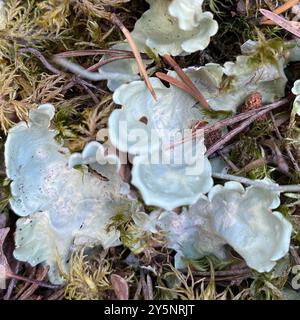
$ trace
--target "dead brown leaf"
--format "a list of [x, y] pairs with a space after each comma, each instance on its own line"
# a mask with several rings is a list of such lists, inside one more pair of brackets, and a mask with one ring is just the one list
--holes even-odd
[[129, 298], [129, 290], [128, 285], [126, 280], [120, 276], [116, 274], [112, 274], [110, 278], [112, 286], [116, 295], [119, 300], [128, 300]]

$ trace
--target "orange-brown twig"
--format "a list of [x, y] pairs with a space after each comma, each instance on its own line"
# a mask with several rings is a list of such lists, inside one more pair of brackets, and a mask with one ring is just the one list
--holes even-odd
[[196, 100], [198, 100], [201, 105], [205, 108], [209, 110], [211, 110], [211, 109], [208, 103], [205, 98], [192, 81], [185, 73], [173, 58], [169, 55], [164, 55], [163, 58], [176, 72], [185, 84], [187, 86], [191, 89]]
[[197, 98], [199, 98], [192, 89], [183, 82], [175, 78], [165, 74], [161, 72], [157, 72], [156, 75], [156, 77], [171, 84], [184, 91], [192, 96], [197, 100], [200, 100]]
[[293, 27], [290, 23], [291, 22], [270, 11], [264, 9], [260, 9], [260, 11], [264, 16], [273, 21], [278, 25], [289, 32], [300, 38], [300, 31]]
[[[298, 3], [299, 3], [299, 0], [288, 0], [287, 2], [273, 10], [273, 13], [278, 14], [284, 13], [286, 11], [291, 8]], [[267, 17], [263, 17], [261, 24], [270, 24], [267, 22], [269, 22]]]
[[150, 82], [149, 78], [142, 60], [142, 58], [138, 48], [135, 43], [129, 31], [115, 14], [111, 14], [111, 21], [117, 26], [118, 26], [123, 33], [127, 40], [129, 45], [131, 48], [139, 68], [140, 74], [141, 76], [144, 80], [151, 94], [156, 101], [158, 99], [157, 98], [153, 88]]
[[[289, 24], [293, 27], [297, 29], [300, 29], [300, 22], [298, 21], [289, 21]], [[264, 25], [278, 25], [278, 24], [270, 20], [265, 21], [267, 22], [261, 23]]]

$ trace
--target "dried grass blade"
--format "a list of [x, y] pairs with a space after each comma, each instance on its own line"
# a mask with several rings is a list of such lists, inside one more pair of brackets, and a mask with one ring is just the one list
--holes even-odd
[[[284, 13], [286, 11], [294, 6], [299, 3], [299, 0], [288, 0], [287, 2], [273, 10], [273, 13], [278, 14]], [[267, 20], [267, 19], [265, 16], [262, 20], [264, 21], [262, 22], [266, 22]]]
[[107, 49], [94, 49], [90, 50], [84, 50], [68, 51], [56, 54], [55, 56], [64, 58], [73, 57], [79, 57], [97, 55], [104, 55], [102, 54], [111, 55], [116, 54], [125, 55], [132, 54], [132, 51], [125, 50]]
[[173, 58], [169, 55], [164, 55], [164, 60], [175, 70], [178, 75], [188, 87], [190, 87], [193, 92], [193, 95], [199, 102], [203, 107], [209, 110], [211, 110], [211, 109], [208, 103], [205, 98], [192, 81], [185, 73]]
[[184, 83], [181, 81], [173, 77], [167, 75], [161, 72], [157, 72], [156, 75], [156, 77], [173, 85], [191, 95], [196, 99], [196, 97], [194, 91]]
[[300, 31], [293, 27], [290, 23], [291, 22], [287, 20], [272, 12], [268, 10], [262, 9], [260, 9], [260, 12], [266, 17], [273, 21], [278, 25], [287, 31], [291, 33], [300, 38]]
[[138, 48], [133, 39], [129, 31], [115, 14], [112, 14], [111, 19], [112, 22], [117, 26], [118, 26], [123, 33], [127, 40], [131, 48], [135, 58], [137, 62], [141, 77], [143, 78], [146, 84], [148, 89], [155, 100], [157, 100], [157, 98], [153, 88], [151, 84], [147, 73], [140, 53]]
[[112, 57], [110, 58], [105, 60], [101, 60], [87, 69], [89, 71], [95, 71], [101, 67], [114, 61], [128, 59], [134, 59], [134, 56], [130, 55], [125, 55], [127, 56], [121, 55], [119, 56]]

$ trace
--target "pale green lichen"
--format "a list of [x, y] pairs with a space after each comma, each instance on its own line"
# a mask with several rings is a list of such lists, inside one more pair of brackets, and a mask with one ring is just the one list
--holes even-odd
[[202, 1], [189, 0], [185, 0], [184, 3], [176, 0], [146, 0], [150, 5], [150, 9], [144, 13], [140, 19], [136, 23], [132, 35], [138, 44], [140, 48], [147, 46], [160, 55], [168, 54], [177, 55], [194, 52], [199, 50], [203, 50], [208, 46], [211, 37], [217, 33], [218, 27], [217, 21], [213, 20], [213, 16], [211, 12], [202, 12]]
[[[282, 214], [273, 210], [279, 206], [280, 202], [278, 193], [264, 189], [253, 187], [244, 188], [241, 184], [234, 182], [227, 182], [224, 186], [218, 185], [214, 186], [208, 194], [208, 198], [203, 197], [188, 210], [184, 209], [181, 215], [171, 211], [160, 212], [156, 211], [151, 214], [151, 221], [156, 220], [157, 229], [165, 232], [169, 247], [176, 250], [175, 267], [182, 269], [186, 267], [186, 262], [198, 260], [207, 255], [213, 255], [220, 259], [228, 259], [229, 255], [224, 244], [228, 244], [243, 257], [248, 265], [259, 272], [268, 272], [276, 265], [276, 261], [280, 259], [288, 253], [292, 229], [292, 225], [284, 218]], [[153, 233], [153, 223], [143, 224], [146, 229], [150, 226]]]
[[108, 228], [111, 218], [121, 210], [130, 214], [136, 204], [123, 195], [129, 190], [122, 188], [125, 184], [117, 174], [116, 165], [99, 165], [97, 169], [111, 180], [100, 180], [88, 171], [86, 167], [79, 170], [68, 167], [69, 152], [54, 140], [56, 132], [48, 129], [50, 122], [54, 115], [54, 107], [50, 105], [42, 105], [36, 110], [31, 111], [29, 123], [21, 122], [9, 131], [8, 137], [5, 146], [5, 160], [8, 177], [12, 180], [10, 205], [16, 214], [25, 217], [17, 221], [15, 257], [22, 261], [26, 261], [35, 266], [40, 262], [50, 266], [49, 277], [53, 283], [62, 283], [61, 272], [67, 272], [69, 256], [75, 247], [100, 245], [105, 248], [120, 245], [119, 232], [114, 227]]

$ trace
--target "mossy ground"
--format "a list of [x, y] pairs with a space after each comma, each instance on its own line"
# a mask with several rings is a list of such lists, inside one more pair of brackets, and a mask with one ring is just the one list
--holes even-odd
[[[3, 162], [3, 147], [8, 129], [19, 121], [27, 119], [28, 111], [42, 103], [52, 103], [57, 109], [54, 124], [59, 133], [58, 137], [73, 151], [81, 150], [89, 141], [94, 140], [99, 129], [106, 127], [108, 116], [115, 107], [105, 82], [93, 83], [94, 87], [87, 88], [71, 74], [67, 73], [52, 62], [52, 55], [71, 50], [104, 49], [125, 38], [123, 34], [110, 20], [110, 13], [116, 13], [129, 30], [149, 5], [143, 0], [6, 0], [7, 21], [0, 33], [0, 177], [0, 208], [1, 214], [0, 227], [9, 226], [13, 234], [16, 218], [7, 206], [9, 195]], [[66, 275], [67, 283], [66, 288], [46, 289], [20, 281], [16, 282], [13, 288], [0, 291], [0, 297], [12, 299], [111, 299], [117, 296], [111, 281], [111, 274], [118, 274], [127, 282], [130, 298], [143, 299], [283, 299], [286, 293], [297, 295], [297, 291], [291, 291], [292, 266], [300, 262], [296, 251], [291, 251], [290, 258], [282, 259], [274, 271], [266, 274], [260, 274], [250, 271], [236, 255], [226, 265], [213, 257], [191, 262], [191, 268], [186, 273], [173, 269], [173, 253], [162, 246], [159, 237], [155, 239], [150, 236], [142, 239], [144, 250], [133, 255], [128, 248], [118, 247], [104, 252], [96, 248], [87, 252], [79, 251], [72, 256], [72, 268], [70, 274]], [[232, 141], [233, 146], [227, 156], [238, 170], [232, 168], [232, 172], [255, 180], [267, 176], [281, 184], [300, 183], [300, 178], [286, 152], [286, 146], [290, 147], [295, 158], [299, 162], [299, 134], [296, 130], [298, 118], [292, 127], [288, 127], [289, 109], [283, 109], [273, 116], [277, 119], [285, 119], [278, 128], [282, 137], [277, 136], [271, 119], [263, 123], [258, 121]], [[235, 59], [240, 53], [240, 45], [249, 39], [257, 40], [261, 34], [274, 43], [291, 37], [277, 26], [259, 26], [258, 13], [259, 8], [271, 9], [281, 1], [244, 0], [205, 0], [207, 9], [213, 11], [220, 26], [220, 30], [206, 50], [178, 59], [180, 66], [202, 65], [209, 62], [221, 63]], [[292, 247], [300, 246], [300, 235], [299, 200], [283, 194], [281, 211], [294, 225]], [[5, 249], [13, 270], [25, 277], [47, 281], [43, 267], [33, 268], [24, 263], [18, 263], [10, 256], [13, 249], [13, 237], [9, 236]], [[119, 221], [120, 232], [130, 248], [135, 240], [126, 238], [126, 231], [133, 227], [130, 221]], [[77, 57], [76, 62], [87, 68], [98, 62], [101, 56]], [[299, 78], [300, 65], [296, 63], [287, 70], [289, 78], [288, 92], [294, 80]], [[284, 171], [277, 160], [281, 156], [287, 165], [288, 170]], [[277, 154], [273, 154], [276, 146]]]

